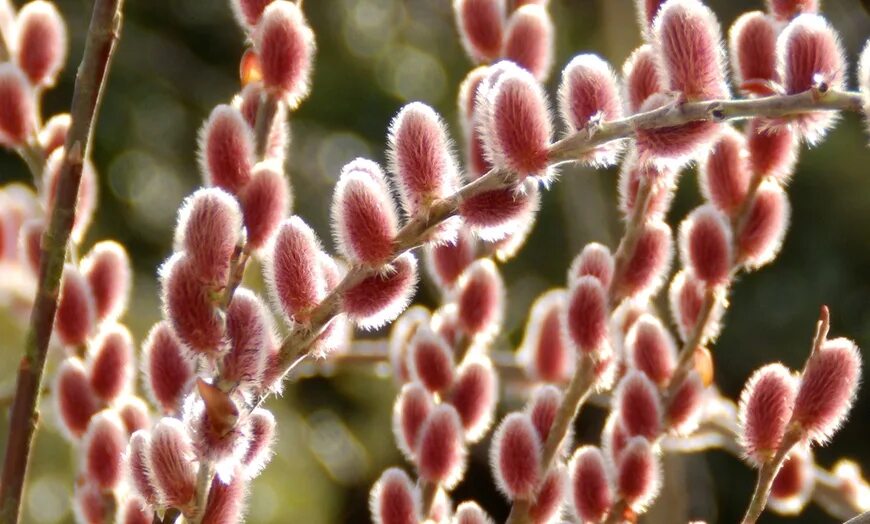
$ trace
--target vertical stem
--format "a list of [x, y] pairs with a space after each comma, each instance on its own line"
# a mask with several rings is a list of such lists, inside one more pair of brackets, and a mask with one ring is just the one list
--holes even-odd
[[268, 91], [264, 91], [261, 96], [255, 120], [255, 127], [254, 131], [255, 135], [256, 155], [259, 161], [263, 159], [267, 150], [269, 134], [273, 124], [275, 116], [278, 110], [278, 101], [273, 94]]
[[801, 438], [801, 433], [798, 427], [793, 426], [785, 435], [775, 456], [769, 461], [763, 464], [759, 472], [755, 489], [746, 513], [743, 519], [743, 524], [755, 524], [765, 508], [772, 485], [782, 465], [785, 461], [789, 452], [798, 443]]
[[25, 353], [19, 365], [15, 397], [11, 412], [9, 437], [6, 448], [0, 490], [0, 521], [7, 523], [18, 522], [21, 500], [33, 438], [39, 419], [37, 408], [49, 342], [53, 327], [63, 265], [75, 213], [75, 208], [84, 162], [89, 152], [94, 126], [111, 60], [121, 29], [121, 12], [123, 0], [95, 0], [84, 55], [77, 74], [71, 109], [72, 121], [66, 142], [55, 201], [48, 227], [42, 238], [38, 286], [26, 340]]

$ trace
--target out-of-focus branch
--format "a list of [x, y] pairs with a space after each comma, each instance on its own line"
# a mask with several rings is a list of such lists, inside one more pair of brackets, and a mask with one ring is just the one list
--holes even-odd
[[6, 449], [0, 491], [0, 522], [18, 522], [21, 498], [34, 433], [38, 423], [38, 403], [49, 342], [53, 328], [63, 266], [75, 214], [75, 208], [84, 162], [88, 155], [107, 74], [121, 29], [123, 0], [95, 0], [83, 58], [77, 74], [71, 109], [71, 123], [66, 142], [57, 191], [48, 226], [42, 238], [38, 286], [26, 341], [25, 354], [19, 365], [15, 398], [10, 419], [10, 431]]

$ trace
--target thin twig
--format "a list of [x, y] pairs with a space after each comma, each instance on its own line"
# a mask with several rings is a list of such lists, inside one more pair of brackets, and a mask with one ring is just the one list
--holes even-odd
[[743, 520], [743, 524], [755, 524], [766, 506], [772, 485], [779, 471], [791, 450], [802, 438], [802, 433], [798, 427], [793, 426], [785, 435], [775, 456], [769, 461], [763, 464], [759, 472], [755, 489]]
[[6, 449], [0, 492], [0, 521], [7, 523], [18, 522], [21, 499], [33, 438], [39, 417], [37, 408], [49, 342], [53, 327], [64, 260], [75, 214], [75, 208], [84, 162], [88, 155], [107, 74], [121, 29], [121, 12], [123, 0], [95, 0], [83, 59], [77, 74], [71, 109], [71, 123], [66, 142], [57, 191], [48, 227], [43, 236], [39, 273], [39, 282], [27, 335], [25, 354], [19, 366], [15, 398], [10, 419], [10, 431]]

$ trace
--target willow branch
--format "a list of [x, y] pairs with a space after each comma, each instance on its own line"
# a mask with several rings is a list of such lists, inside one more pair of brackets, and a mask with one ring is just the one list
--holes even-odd
[[122, 0], [95, 0], [83, 58], [77, 74], [71, 108], [71, 124], [66, 141], [57, 190], [48, 226], [42, 238], [38, 286], [26, 340], [25, 354], [19, 365], [15, 398], [12, 408], [9, 437], [6, 449], [0, 491], [0, 521], [12, 523], [19, 520], [21, 496], [34, 434], [38, 423], [38, 403], [49, 342], [53, 327], [64, 260], [75, 215], [75, 208], [84, 162], [89, 152], [94, 130], [94, 126], [112, 57], [120, 34]]

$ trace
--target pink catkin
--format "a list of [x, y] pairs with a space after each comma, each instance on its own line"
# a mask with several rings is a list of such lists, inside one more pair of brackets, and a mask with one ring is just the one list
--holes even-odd
[[537, 298], [531, 309], [519, 355], [527, 370], [532, 377], [545, 382], [562, 382], [567, 380], [573, 371], [574, 357], [564, 338], [563, 319], [565, 304], [565, 290], [551, 290]]
[[706, 287], [704, 283], [695, 276], [691, 269], [683, 269], [673, 278], [669, 293], [669, 300], [672, 317], [682, 340], [687, 340], [695, 326], [703, 304]]
[[504, 283], [494, 263], [489, 259], [484, 258], [474, 262], [466, 270], [460, 278], [456, 286], [459, 325], [466, 335], [471, 337], [480, 336], [490, 336], [498, 329], [502, 321], [504, 305]]
[[298, 4], [285, 0], [277, 0], [270, 3], [265, 9], [253, 35], [254, 47], [258, 55], [264, 85], [278, 95], [284, 98], [291, 107], [295, 107], [308, 93], [315, 44], [314, 35]]
[[78, 346], [84, 344], [95, 327], [96, 315], [93, 293], [87, 281], [76, 266], [69, 264], [64, 264], [60, 290], [55, 318], [55, 332], [62, 343], [67, 346]]
[[168, 415], [177, 414], [180, 408], [182, 399], [191, 386], [194, 373], [193, 362], [188, 358], [179, 339], [168, 322], [162, 320], [152, 328], [143, 344], [141, 363], [146, 387], [151, 397], [160, 408], [163, 413]]
[[676, 366], [676, 344], [668, 331], [659, 319], [650, 314], [644, 314], [636, 321], [628, 332], [625, 343], [628, 350], [629, 360], [632, 366], [641, 371], [655, 384], [664, 385], [669, 382]]
[[662, 4], [665, 3], [664, 0], [635, 0], [635, 5], [640, 25], [641, 32], [644, 33], [650, 29], [659, 11]]
[[210, 524], [234, 524], [240, 521], [243, 514], [247, 483], [245, 477], [237, 470], [230, 479], [224, 480], [218, 475], [214, 476], [208, 493], [208, 497], [202, 518], [202, 522], [206, 522]]
[[460, 85], [457, 97], [457, 106], [462, 117], [462, 123], [463, 129], [467, 136], [473, 132], [473, 120], [477, 111], [477, 92], [482, 82], [488, 73], [488, 66], [479, 66], [468, 73]]
[[586, 245], [578, 256], [574, 260], [571, 265], [568, 272], [568, 282], [584, 276], [592, 276], [598, 279], [603, 289], [608, 290], [612, 281], [614, 270], [614, 260], [609, 248], [601, 244], [592, 242]]
[[243, 27], [248, 27], [252, 28], [256, 25], [265, 9], [273, 0], [233, 0], [231, 3], [235, 13]]
[[148, 524], [153, 522], [154, 516], [154, 510], [144, 500], [137, 496], [128, 496], [123, 503], [119, 513], [118, 519], [119, 524]]
[[515, 68], [504, 71], [495, 82], [488, 96], [483, 137], [489, 157], [495, 165], [517, 172], [522, 176], [534, 176], [547, 178], [548, 174], [548, 148], [552, 132], [546, 97], [541, 86], [530, 73]]
[[377, 524], [415, 524], [420, 521], [421, 505], [420, 494], [405, 472], [397, 468], [390, 468], [383, 473], [372, 489], [370, 497], [369, 506], [373, 521]]
[[451, 242], [435, 245], [426, 245], [426, 260], [429, 273], [438, 285], [445, 291], [451, 290], [458, 278], [470, 264], [474, 261], [476, 253], [476, 244], [475, 240], [469, 231], [463, 227], [458, 230], [456, 239]]
[[50, 86], [54, 84], [55, 80], [65, 61], [67, 50], [67, 33], [64, 21], [54, 4], [43, 0], [37, 0], [25, 4], [18, 13], [17, 22], [17, 41], [14, 47], [16, 61], [33, 85]]
[[630, 508], [637, 512], [642, 512], [655, 498], [661, 486], [661, 474], [659, 462], [650, 444], [643, 437], [636, 437], [629, 440], [618, 462], [617, 471], [617, 484], [619, 493]]
[[714, 204], [718, 209], [727, 215], [732, 216], [739, 210], [745, 199], [748, 192], [751, 175], [746, 146], [746, 141], [743, 135], [730, 126], [724, 126], [718, 138], [713, 144], [709, 153], [701, 164], [701, 169], [699, 175], [702, 192], [707, 200]]
[[148, 449], [148, 463], [154, 485], [161, 499], [165, 504], [177, 507], [184, 507], [191, 502], [195, 494], [196, 474], [196, 466], [192, 444], [182, 422], [171, 418], [164, 418], [153, 428], [150, 445]]
[[492, 421], [498, 398], [498, 380], [489, 357], [483, 356], [475, 356], [465, 360], [457, 371], [457, 377], [450, 394], [449, 401], [456, 409], [461, 418], [467, 441], [474, 442], [482, 438]]
[[791, 371], [780, 364], [769, 364], [756, 371], [749, 379], [740, 397], [739, 410], [739, 418], [741, 429], [740, 442], [747, 456], [756, 464], [762, 464], [768, 461], [777, 451], [792, 415], [797, 389], [797, 382]]
[[530, 179], [517, 187], [510, 187], [482, 192], [464, 199], [459, 206], [459, 213], [463, 220], [464, 224], [470, 227], [478, 237], [487, 242], [499, 241], [519, 232], [526, 223], [532, 222], [540, 204], [540, 195], [537, 186]]
[[493, 60], [499, 57], [503, 38], [505, 19], [505, 9], [504, 0], [454, 0], [453, 5], [457, 24], [463, 44], [469, 56], [478, 61], [486, 61]]
[[176, 334], [192, 351], [200, 353], [217, 352], [221, 345], [224, 337], [224, 327], [219, 310], [212, 302], [208, 289], [199, 281], [194, 266], [194, 261], [182, 253], [177, 253], [161, 266], [159, 273], [162, 281], [162, 292], [165, 311]]
[[766, 119], [754, 118], [749, 121], [746, 130], [750, 165], [753, 172], [758, 175], [771, 176], [784, 183], [787, 182], [793, 172], [797, 159], [799, 142], [797, 133], [791, 127], [773, 126]]
[[672, 256], [673, 242], [670, 228], [663, 221], [649, 221], [643, 225], [633, 253], [619, 278], [618, 283], [626, 296], [652, 295], [661, 286], [663, 279], [669, 268]]
[[252, 250], [258, 250], [267, 245], [290, 210], [293, 197], [287, 180], [276, 164], [269, 162], [257, 164], [254, 168], [252, 177], [248, 184], [237, 194], [241, 206], [246, 233], [247, 247]]
[[236, 195], [251, 179], [254, 162], [254, 138], [252, 129], [244, 119], [239, 110], [227, 105], [217, 105], [199, 133], [199, 160], [200, 168], [207, 184], [221, 188]]
[[529, 417], [521, 413], [513, 413], [505, 417], [494, 434], [490, 450], [490, 460], [497, 487], [510, 499], [525, 498], [533, 495], [541, 476], [541, 441]]
[[335, 188], [331, 210], [334, 237], [340, 252], [353, 262], [374, 266], [378, 266], [391, 259], [394, 251], [393, 243], [398, 230], [398, 219], [394, 204], [390, 195], [385, 189], [384, 185], [367, 173], [344, 169]]
[[655, 51], [650, 44], [644, 44], [636, 49], [624, 63], [622, 71], [624, 82], [624, 98], [627, 112], [631, 114], [637, 113], [649, 97], [664, 90], [658, 69]]
[[593, 446], [583, 446], [576, 450], [568, 467], [571, 480], [571, 495], [572, 509], [579, 519], [584, 522], [599, 522], [605, 518], [613, 502], [613, 491], [604, 457], [600, 450]]
[[94, 245], [90, 251], [83, 259], [80, 265], [82, 272], [89, 284], [94, 296], [97, 316], [100, 320], [115, 319], [120, 318], [126, 309], [132, 284], [131, 279], [132, 270], [129, 257], [124, 247], [114, 241], [103, 241]]
[[410, 380], [410, 370], [407, 364], [408, 343], [415, 334], [417, 329], [428, 324], [431, 317], [429, 310], [419, 304], [411, 307], [398, 317], [391, 327], [388, 352], [391, 366], [397, 383], [401, 385]]
[[[804, 14], [798, 16], [781, 32], [777, 43], [779, 74], [786, 94], [796, 94], [818, 86], [819, 81], [824, 83], [825, 89], [842, 89], [845, 84], [845, 73], [847, 68], [838, 35], [823, 17], [813, 14]], [[822, 139], [836, 119], [836, 113], [820, 111], [805, 114], [796, 118], [795, 122], [803, 137], [809, 144], [816, 144]]]
[[[674, 169], [684, 165], [705, 148], [717, 135], [719, 124], [708, 121], [695, 121], [680, 125], [650, 129], [637, 129], [636, 134], [636, 142], [641, 161], [652, 163], [661, 169], [666, 168]], [[641, 107], [639, 112], [645, 112], [659, 109], [673, 102], [673, 97], [663, 93], [657, 93], [648, 98]]]
[[409, 353], [409, 365], [413, 377], [427, 388], [431, 393], [444, 393], [453, 383], [455, 372], [455, 366], [451, 349], [441, 337], [426, 328], [419, 328], [410, 342]]
[[105, 326], [96, 339], [91, 342], [89, 349], [89, 370], [91, 389], [104, 401], [111, 402], [132, 386], [134, 367], [134, 351], [132, 337], [127, 329], [121, 325], [114, 324]]
[[414, 460], [419, 433], [421, 427], [428, 417], [433, 408], [433, 404], [431, 396], [421, 383], [411, 382], [403, 386], [394, 404], [392, 418], [392, 428], [398, 447], [409, 460]]
[[40, 145], [43, 147], [46, 155], [50, 154], [56, 149], [64, 146], [71, 121], [70, 113], [61, 113], [53, 116], [44, 124], [38, 135]]
[[696, 276], [709, 285], [718, 285], [727, 282], [734, 259], [731, 228], [726, 218], [718, 211], [709, 204], [695, 209], [682, 223], [680, 229], [680, 240], [681, 256], [685, 267], [690, 267]]
[[650, 194], [647, 199], [645, 217], [657, 220], [663, 220], [670, 207], [676, 187], [677, 171], [671, 166], [639, 161], [637, 148], [631, 148], [623, 161], [618, 180], [619, 208], [626, 220], [630, 220], [632, 215], [636, 210], [637, 197], [641, 182], [648, 185]]
[[271, 348], [275, 336], [271, 313], [266, 305], [256, 294], [245, 288], [238, 288], [226, 312], [226, 327], [230, 345], [229, 351], [223, 356], [222, 379], [246, 388], [255, 387], [260, 385], [266, 362], [267, 351]]
[[288, 320], [304, 321], [310, 309], [317, 305], [325, 292], [325, 281], [322, 268], [317, 262], [320, 245], [315, 233], [301, 218], [295, 216], [283, 221], [270, 246], [265, 271], [270, 292]]
[[87, 524], [104, 524], [110, 521], [112, 508], [108, 497], [103, 494], [98, 486], [88, 482], [84, 482], [75, 486], [74, 497], [74, 504], [73, 508], [77, 522], [81, 522]]
[[542, 443], [548, 439], [551, 428], [563, 400], [561, 392], [555, 386], [549, 385], [540, 387], [536, 390], [526, 407], [526, 412], [538, 435], [539, 439]]
[[734, 23], [729, 32], [730, 55], [734, 70], [735, 83], [743, 90], [757, 93], [760, 86], [753, 88], [749, 88], [749, 82], [757, 82], [778, 81], [779, 77], [776, 69], [776, 42], [778, 30], [774, 21], [759, 10], [742, 14]]
[[558, 464], [551, 468], [547, 475], [543, 480], [534, 497], [534, 501], [529, 510], [529, 515], [533, 523], [538, 524], [543, 524], [552, 522], [561, 512], [562, 506], [566, 497], [568, 479], [565, 466]]
[[[562, 118], [571, 132], [594, 128], [598, 123], [620, 119], [623, 115], [618, 83], [614, 72], [609, 64], [595, 54], [582, 54], [573, 58], [562, 72], [562, 78], [559, 90], [559, 107]], [[583, 159], [594, 166], [607, 166], [615, 163], [622, 144], [618, 141], [598, 147], [583, 155]]]
[[272, 455], [272, 448], [275, 440], [276, 430], [276, 420], [270, 411], [257, 407], [251, 414], [249, 420], [249, 443], [241, 462], [245, 469], [244, 473], [247, 478], [251, 479], [259, 475], [271, 459]]
[[784, 190], [775, 182], [765, 181], [758, 189], [750, 205], [747, 218], [737, 236], [739, 255], [746, 265], [751, 268], [757, 268], [773, 260], [779, 252], [786, 233], [790, 215], [790, 206]]
[[503, 42], [502, 56], [529, 71], [537, 79], [541, 81], [546, 79], [550, 71], [553, 59], [554, 36], [555, 32], [552, 21], [545, 7], [533, 4], [518, 7], [508, 19]]
[[698, 371], [692, 370], [676, 390], [667, 407], [667, 423], [671, 430], [680, 435], [686, 435], [695, 430], [703, 411], [705, 388]]
[[857, 347], [850, 339], [839, 338], [823, 342], [819, 349], [810, 355], [800, 380], [792, 419], [800, 425], [810, 440], [819, 443], [826, 443], [839, 428], [847, 416], [854, 402], [861, 373], [861, 357]]
[[346, 291], [342, 297], [342, 309], [361, 329], [376, 329], [393, 320], [406, 308], [415, 292], [418, 278], [417, 260], [411, 253], [405, 253], [396, 259], [378, 273], [368, 277]]
[[770, 509], [777, 513], [784, 515], [797, 515], [802, 511], [811, 498], [815, 484], [815, 471], [813, 457], [809, 447], [804, 444], [798, 444], [791, 451], [773, 481], [768, 502]]
[[91, 389], [88, 377], [83, 364], [78, 358], [72, 357], [64, 360], [57, 372], [53, 389], [57, 405], [57, 410], [63, 427], [69, 435], [78, 439], [86, 430], [91, 417], [98, 411], [100, 402]]
[[237, 245], [242, 225], [241, 211], [237, 201], [229, 194], [218, 188], [199, 189], [183, 203], [179, 215], [175, 242], [177, 251], [185, 250], [192, 269], [199, 281], [219, 288], [224, 285], [228, 279], [232, 257]]
[[115, 412], [111, 410], [104, 410], [93, 417], [83, 438], [84, 456], [84, 469], [89, 481], [94, 483], [104, 490], [111, 490], [117, 487], [124, 477], [125, 468], [124, 459], [124, 454], [127, 444], [127, 434], [122, 422]]
[[629, 437], [642, 436], [649, 440], [654, 440], [662, 430], [662, 409], [657, 388], [644, 374], [638, 371], [629, 371], [622, 379], [617, 388], [614, 398], [614, 408], [618, 411], [622, 425]]
[[607, 320], [608, 310], [606, 294], [599, 280], [592, 276], [585, 276], [577, 279], [572, 285], [569, 291], [564, 320], [567, 338], [578, 352], [589, 354], [595, 353], [603, 349], [607, 336]]
[[148, 405], [142, 398], [135, 396], [125, 396], [116, 403], [116, 409], [123, 423], [128, 435], [132, 435], [136, 431], [144, 429], [150, 429], [151, 425], [151, 416]]
[[765, 0], [770, 13], [774, 15], [781, 20], [788, 20], [796, 16], [801, 13], [814, 13], [818, 11], [819, 7], [819, 0]]
[[480, 507], [476, 502], [471, 501], [467, 501], [462, 503], [458, 506], [454, 515], [454, 524], [493, 524], [494, 522]]
[[33, 91], [26, 77], [16, 66], [8, 62], [0, 65], [0, 143], [13, 147], [23, 145], [33, 133], [35, 125], [35, 103]]
[[466, 451], [463, 441], [463, 432], [460, 418], [453, 406], [442, 404], [432, 410], [420, 429], [417, 445], [417, 465], [420, 478], [430, 482], [440, 484], [446, 488], [451, 488], [457, 484], [464, 474], [465, 469]]

